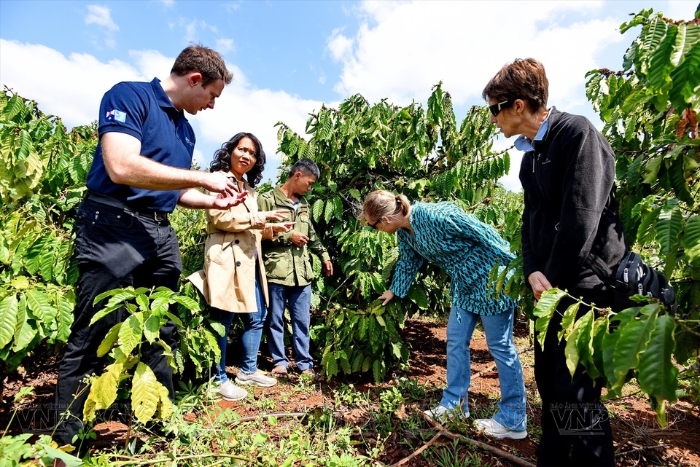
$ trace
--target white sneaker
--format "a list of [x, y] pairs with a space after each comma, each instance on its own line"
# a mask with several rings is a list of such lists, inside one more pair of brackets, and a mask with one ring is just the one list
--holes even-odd
[[231, 381], [227, 381], [218, 386], [218, 390], [222, 398], [229, 401], [237, 401], [242, 399], [247, 396], [247, 391], [235, 385]]
[[269, 387], [273, 386], [277, 384], [277, 380], [275, 378], [269, 377], [265, 375], [258, 369], [255, 373], [249, 374], [239, 371], [235, 379], [236, 383], [243, 385], [255, 385], [261, 387]]
[[514, 431], [505, 427], [493, 419], [478, 419], [474, 421], [477, 429], [490, 436], [500, 439], [506, 438], [515, 439], [524, 439], [527, 435], [527, 430], [519, 431]]
[[468, 418], [470, 414], [466, 414], [462, 411], [460, 405], [450, 409], [441, 405], [439, 405], [435, 408], [430, 410], [425, 410], [424, 413], [433, 419], [437, 421], [444, 421], [449, 420], [456, 417], [460, 417]]

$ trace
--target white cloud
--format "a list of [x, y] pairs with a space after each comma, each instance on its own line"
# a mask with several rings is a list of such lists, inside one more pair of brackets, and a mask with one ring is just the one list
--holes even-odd
[[665, 17], [677, 20], [693, 20], [695, 11], [698, 6], [697, 2], [686, 0], [680, 1], [669, 1], [667, 8], [662, 9]]
[[[600, 2], [475, 2], [434, 1], [392, 2], [365, 1], [353, 12], [359, 20], [358, 32], [349, 35], [342, 29], [335, 29], [327, 40], [327, 49], [333, 59], [340, 63], [342, 70], [334, 88], [342, 97], [361, 92], [371, 103], [385, 97], [398, 105], [408, 105], [412, 100], [425, 103], [434, 85], [441, 81], [445, 90], [449, 91], [456, 106], [464, 106], [482, 102], [481, 93], [488, 80], [506, 63], [516, 58], [533, 57], [544, 63], [550, 83], [550, 104], [569, 109], [587, 103], [583, 91], [586, 71], [599, 67], [599, 58], [607, 45], [623, 40], [618, 31], [619, 18], [606, 18]], [[517, 177], [521, 154], [515, 149], [511, 153], [511, 172], [503, 181], [509, 189], [519, 189], [520, 185]], [[513, 142], [502, 142], [504, 149]], [[502, 20], [505, 10], [509, 19]]]
[[[119, 81], [150, 81], [153, 77], [164, 78], [169, 75], [175, 57], [167, 57], [154, 50], [129, 51], [131, 63], [115, 60], [105, 63], [88, 54], [72, 54], [67, 57], [55, 50], [42, 45], [28, 44], [0, 39], [0, 81], [24, 97], [36, 100], [42, 111], [60, 116], [67, 127], [87, 124], [97, 119], [99, 106], [103, 94]], [[282, 121], [298, 132], [303, 132], [309, 113], [321, 107], [322, 102], [302, 99], [282, 91], [259, 89], [252, 85], [237, 66], [227, 62], [227, 67], [234, 73], [234, 80], [217, 100], [214, 110], [207, 110], [189, 118], [195, 128], [197, 141], [194, 159], [203, 169], [210, 164], [214, 150], [236, 133], [242, 131], [252, 132], [260, 139], [267, 154], [265, 179], [274, 177], [281, 158], [276, 154], [277, 146], [275, 122]]]
[[234, 40], [229, 38], [219, 38], [216, 42], [216, 46], [215, 50], [222, 54], [226, 54], [226, 53], [235, 50], [234, 44]]
[[159, 51], [153, 50], [140, 50], [136, 51], [129, 51], [129, 55], [135, 63], [136, 68], [140, 71], [140, 74], [150, 81], [152, 78], [156, 77], [162, 80], [169, 76], [172, 67], [174, 62], [174, 58], [164, 56]]
[[161, 3], [168, 8], [173, 6], [174, 4], [174, 0], [157, 0]]
[[119, 27], [114, 22], [111, 17], [111, 11], [107, 6], [93, 5], [87, 5], [88, 13], [85, 19], [85, 24], [96, 24], [105, 28], [111, 31], [118, 31]]
[[328, 40], [328, 47], [334, 60], [339, 61], [352, 60], [352, 49], [354, 42], [353, 40], [341, 34], [342, 28], [333, 29], [331, 36]]
[[107, 63], [101, 62], [91, 55], [74, 53], [67, 57], [55, 50], [42, 45], [28, 44], [0, 39], [0, 82], [12, 88], [24, 97], [36, 100], [42, 111], [60, 116], [68, 127], [90, 123], [97, 118], [97, 112], [103, 94], [118, 82], [129, 80], [149, 80], [153, 77], [145, 75], [138, 68], [119, 60], [112, 60]]
[[[587, 14], [601, 5], [595, 2], [418, 2], [363, 2], [359, 14], [361, 20], [358, 32], [352, 38], [342, 34], [342, 30], [334, 30], [327, 43], [331, 56], [342, 64], [342, 73], [334, 89], [342, 96], [360, 92], [372, 101], [385, 97], [396, 103], [407, 104], [414, 99], [424, 102], [434, 84], [441, 80], [457, 105], [481, 100], [481, 90], [493, 74], [505, 63], [517, 57], [533, 56], [545, 63], [551, 83], [550, 96], [560, 106], [577, 100], [586, 72], [595, 67], [595, 59], [605, 45], [622, 39], [617, 31], [618, 21], [610, 19], [590, 19]], [[561, 26], [563, 16], [578, 15], [577, 22], [567, 26]], [[514, 21], [504, 21], [494, 28], [505, 9]]]

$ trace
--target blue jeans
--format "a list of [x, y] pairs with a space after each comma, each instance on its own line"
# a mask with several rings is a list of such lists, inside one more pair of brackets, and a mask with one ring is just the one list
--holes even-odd
[[451, 311], [447, 328], [447, 383], [440, 405], [450, 408], [458, 406], [463, 398], [465, 410], [468, 406], [467, 397], [471, 374], [469, 345], [477, 321], [481, 318], [489, 351], [494, 358], [497, 366], [502, 400], [498, 403], [499, 411], [492, 417], [500, 424], [513, 431], [522, 431], [526, 429], [526, 400], [522, 368], [513, 339], [513, 309], [494, 316], [483, 316], [472, 313], [453, 305]]
[[[244, 329], [241, 340], [242, 340], [243, 357], [241, 367], [241, 371], [247, 374], [251, 374], [257, 372], [257, 358], [265, 320], [266, 316], [266, 310], [262, 288], [256, 272], [256, 295], [258, 311], [254, 313], [238, 313], [243, 321], [244, 325]], [[235, 313], [212, 308], [212, 318], [215, 319], [224, 326], [225, 330], [224, 336], [217, 336], [217, 341], [221, 354], [220, 361], [213, 366], [214, 379], [215, 383], [222, 384], [228, 381], [226, 370], [226, 358], [227, 338]]]
[[302, 371], [313, 367], [313, 361], [309, 352], [310, 344], [309, 326], [310, 322], [311, 286], [288, 286], [272, 283], [268, 283], [270, 302], [270, 322], [269, 349], [275, 366], [286, 366], [290, 365], [285, 353], [284, 340], [284, 313], [285, 307], [289, 307], [292, 327], [292, 340], [295, 364]]

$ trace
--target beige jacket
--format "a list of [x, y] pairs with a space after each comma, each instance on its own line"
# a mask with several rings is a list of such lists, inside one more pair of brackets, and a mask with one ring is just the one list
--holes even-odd
[[[266, 228], [266, 219], [258, 212], [257, 201], [257, 192], [245, 182], [239, 182], [249, 192], [245, 202], [226, 210], [210, 209], [206, 211], [208, 236], [205, 247], [204, 268], [186, 278], [201, 291], [208, 305], [235, 313], [249, 313], [258, 311], [255, 284], [256, 264], [265, 298], [265, 303], [269, 304], [266, 277], [262, 256], [261, 241], [263, 237], [267, 239], [272, 238], [272, 227]], [[257, 263], [255, 256], [256, 249], [258, 258]], [[227, 176], [234, 177], [229, 172]]]

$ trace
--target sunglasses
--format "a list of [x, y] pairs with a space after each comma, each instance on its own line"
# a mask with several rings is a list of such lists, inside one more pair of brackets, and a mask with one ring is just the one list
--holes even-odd
[[376, 222], [372, 224], [373, 223], [368, 223], [369, 226], [376, 230], [377, 230], [377, 225], [382, 222], [380, 217]]
[[488, 106], [491, 113], [495, 118], [498, 114], [499, 114], [501, 110], [508, 107], [513, 104], [514, 100], [510, 101], [511, 100], [507, 100], [496, 104], [493, 104]]

